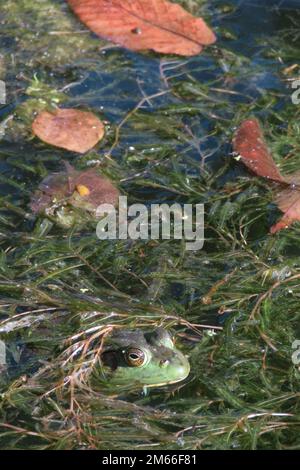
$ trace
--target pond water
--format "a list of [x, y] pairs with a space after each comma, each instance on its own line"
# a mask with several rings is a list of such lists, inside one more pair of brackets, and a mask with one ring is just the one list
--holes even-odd
[[[0, 79], [6, 84], [6, 103], [0, 104], [0, 338], [3, 363], [0, 367], [0, 448], [40, 449], [272, 449], [299, 448], [299, 363], [292, 360], [294, 340], [300, 339], [299, 316], [299, 223], [271, 237], [269, 230], [281, 214], [273, 203], [272, 188], [263, 180], [255, 177], [233, 158], [231, 143], [234, 131], [241, 121], [252, 116], [259, 118], [276, 162], [284, 174], [300, 167], [300, 107], [292, 103], [292, 84], [299, 76], [300, 28], [300, 2], [296, 0], [210, 0], [187, 0], [177, 1], [193, 14], [204, 17], [218, 35], [217, 43], [191, 59], [130, 52], [99, 39], [80, 24], [63, 0], [15, 1], [0, 0]], [[28, 206], [31, 194], [47, 174], [61, 170], [65, 159], [81, 170], [97, 165], [102, 173], [113, 180], [132, 203], [205, 203], [205, 241], [203, 250], [188, 252], [180, 241], [98, 241], [93, 224], [65, 231], [43, 218], [33, 217]], [[147, 329], [160, 325], [174, 332], [177, 346], [190, 357], [191, 373], [188, 380], [168, 388], [121, 390], [90, 385], [87, 377], [97, 358], [97, 343], [111, 326]], [[51, 147], [32, 137], [31, 122], [39, 110], [56, 105], [92, 111], [105, 121], [106, 137], [90, 152], [80, 155]]]

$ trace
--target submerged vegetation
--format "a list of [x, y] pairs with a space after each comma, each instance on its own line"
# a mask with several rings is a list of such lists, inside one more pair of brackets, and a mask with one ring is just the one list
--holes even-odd
[[[0, 339], [6, 343], [7, 366], [0, 366], [0, 449], [291, 449], [300, 447], [299, 366], [292, 361], [294, 340], [300, 340], [299, 284], [300, 280], [299, 247], [300, 223], [271, 236], [269, 229], [281, 215], [272, 202], [272, 186], [253, 176], [233, 158], [230, 144], [235, 127], [243, 120], [253, 115], [261, 121], [275, 161], [284, 174], [300, 169], [300, 105], [292, 105], [290, 83], [299, 75], [299, 12], [232, 1], [179, 1], [186, 9], [207, 19], [219, 36], [218, 43], [199, 56], [187, 59], [129, 52], [100, 40], [88, 32], [75, 18], [63, 0], [18, 1], [0, 0], [0, 78], [7, 83], [7, 104], [0, 107], [0, 124], [6, 131], [0, 142], [0, 249]], [[66, 157], [79, 171], [95, 166], [133, 202], [205, 203], [205, 245], [201, 251], [186, 251], [184, 242], [171, 240], [157, 241], [98, 241], [93, 221], [82, 227], [61, 228], [41, 216], [36, 218], [29, 209], [30, 197], [48, 173], [61, 171]], [[190, 357], [191, 373], [187, 381], [164, 388], [126, 390], [96, 382], [93, 376], [102, 346], [113, 329], [126, 328], [150, 329], [161, 325], [175, 334], [176, 346]], [[37, 112], [60, 105], [91, 110], [106, 123], [105, 137], [97, 147], [82, 156], [45, 145], [31, 136], [31, 123]]]

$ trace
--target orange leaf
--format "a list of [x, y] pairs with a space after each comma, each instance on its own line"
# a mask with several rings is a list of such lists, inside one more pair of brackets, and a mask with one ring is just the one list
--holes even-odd
[[80, 19], [84, 23], [96, 34], [132, 50], [145, 50], [150, 49], [160, 53], [173, 54], [188, 56], [196, 55], [201, 52], [203, 46], [216, 42], [216, 37], [212, 30], [207, 26], [203, 19], [195, 17], [186, 11], [179, 5], [171, 3], [166, 0], [67, 0], [70, 6]]
[[235, 134], [233, 141], [233, 147], [235, 152], [239, 154], [240, 158], [245, 165], [258, 176], [264, 177], [278, 184], [279, 188], [275, 197], [274, 201], [284, 214], [282, 218], [277, 223], [271, 227], [270, 232], [273, 234], [290, 225], [295, 221], [300, 221], [300, 173], [298, 172], [288, 176], [282, 176], [277, 167], [268, 149], [259, 124], [257, 120], [246, 120], [240, 125]]
[[73, 109], [58, 109], [52, 112], [43, 111], [38, 115], [32, 124], [32, 129], [35, 135], [45, 142], [52, 145], [80, 153], [84, 153], [93, 148], [104, 135], [104, 126], [100, 120], [92, 113]]
[[277, 182], [285, 182], [285, 178], [280, 173], [269, 151], [258, 121], [254, 119], [250, 119], [242, 122], [235, 134], [233, 141], [233, 149], [239, 156], [242, 162], [255, 174]]

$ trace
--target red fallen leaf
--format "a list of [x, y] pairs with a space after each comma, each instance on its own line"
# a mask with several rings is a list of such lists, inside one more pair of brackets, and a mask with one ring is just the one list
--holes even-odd
[[38, 115], [32, 124], [32, 129], [35, 135], [45, 142], [52, 145], [80, 153], [84, 153], [93, 148], [104, 135], [104, 125], [93, 113], [74, 109], [58, 109], [52, 112], [43, 111]]
[[80, 19], [84, 23], [96, 34], [132, 50], [145, 50], [150, 49], [160, 53], [173, 54], [188, 56], [199, 54], [204, 46], [216, 42], [216, 37], [212, 30], [208, 27], [202, 18], [196, 18], [181, 7], [166, 0], [68, 0], [69, 5]]
[[255, 119], [250, 119], [242, 122], [242, 123], [237, 130], [234, 136], [233, 143], [233, 149], [239, 156], [242, 162], [255, 174], [277, 182], [285, 182], [286, 180], [280, 173], [269, 151], [262, 132], [259, 122]]
[[300, 221], [300, 171], [291, 175], [285, 176], [281, 175], [269, 151], [258, 121], [254, 119], [250, 119], [243, 122], [237, 130], [233, 140], [233, 146], [234, 150], [239, 156], [243, 163], [253, 172], [257, 175], [264, 177], [278, 184], [279, 188], [275, 197], [274, 201], [284, 214], [282, 218], [277, 223], [271, 227], [270, 232], [273, 234], [290, 225], [295, 221]]
[[286, 177], [287, 182], [289, 182], [289, 186], [285, 189], [280, 190], [275, 197], [274, 201], [280, 209], [284, 214], [284, 215], [276, 224], [271, 227], [270, 232], [273, 234], [289, 226], [295, 221], [300, 221], [300, 194], [299, 190], [300, 186], [300, 172], [295, 173]]
[[58, 207], [65, 204], [83, 209], [89, 212], [95, 212], [99, 205], [107, 203], [116, 206], [118, 203], [119, 193], [118, 189], [114, 186], [110, 180], [98, 174], [95, 169], [91, 169], [84, 171], [77, 171], [69, 164], [65, 162], [66, 171], [51, 174], [44, 179], [39, 186], [38, 190], [33, 194], [30, 205], [32, 211], [37, 214], [42, 213], [52, 206]]

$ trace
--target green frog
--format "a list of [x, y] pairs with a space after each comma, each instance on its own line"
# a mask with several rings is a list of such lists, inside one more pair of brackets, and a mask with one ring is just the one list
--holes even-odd
[[170, 334], [164, 329], [160, 327], [152, 331], [145, 332], [140, 330], [121, 330], [114, 333], [110, 338], [109, 342], [101, 356], [101, 362], [105, 378], [110, 384], [123, 386], [134, 385], [148, 387], [157, 387], [175, 383], [184, 380], [188, 375], [190, 371], [190, 366], [188, 360], [185, 355], [176, 348]]

